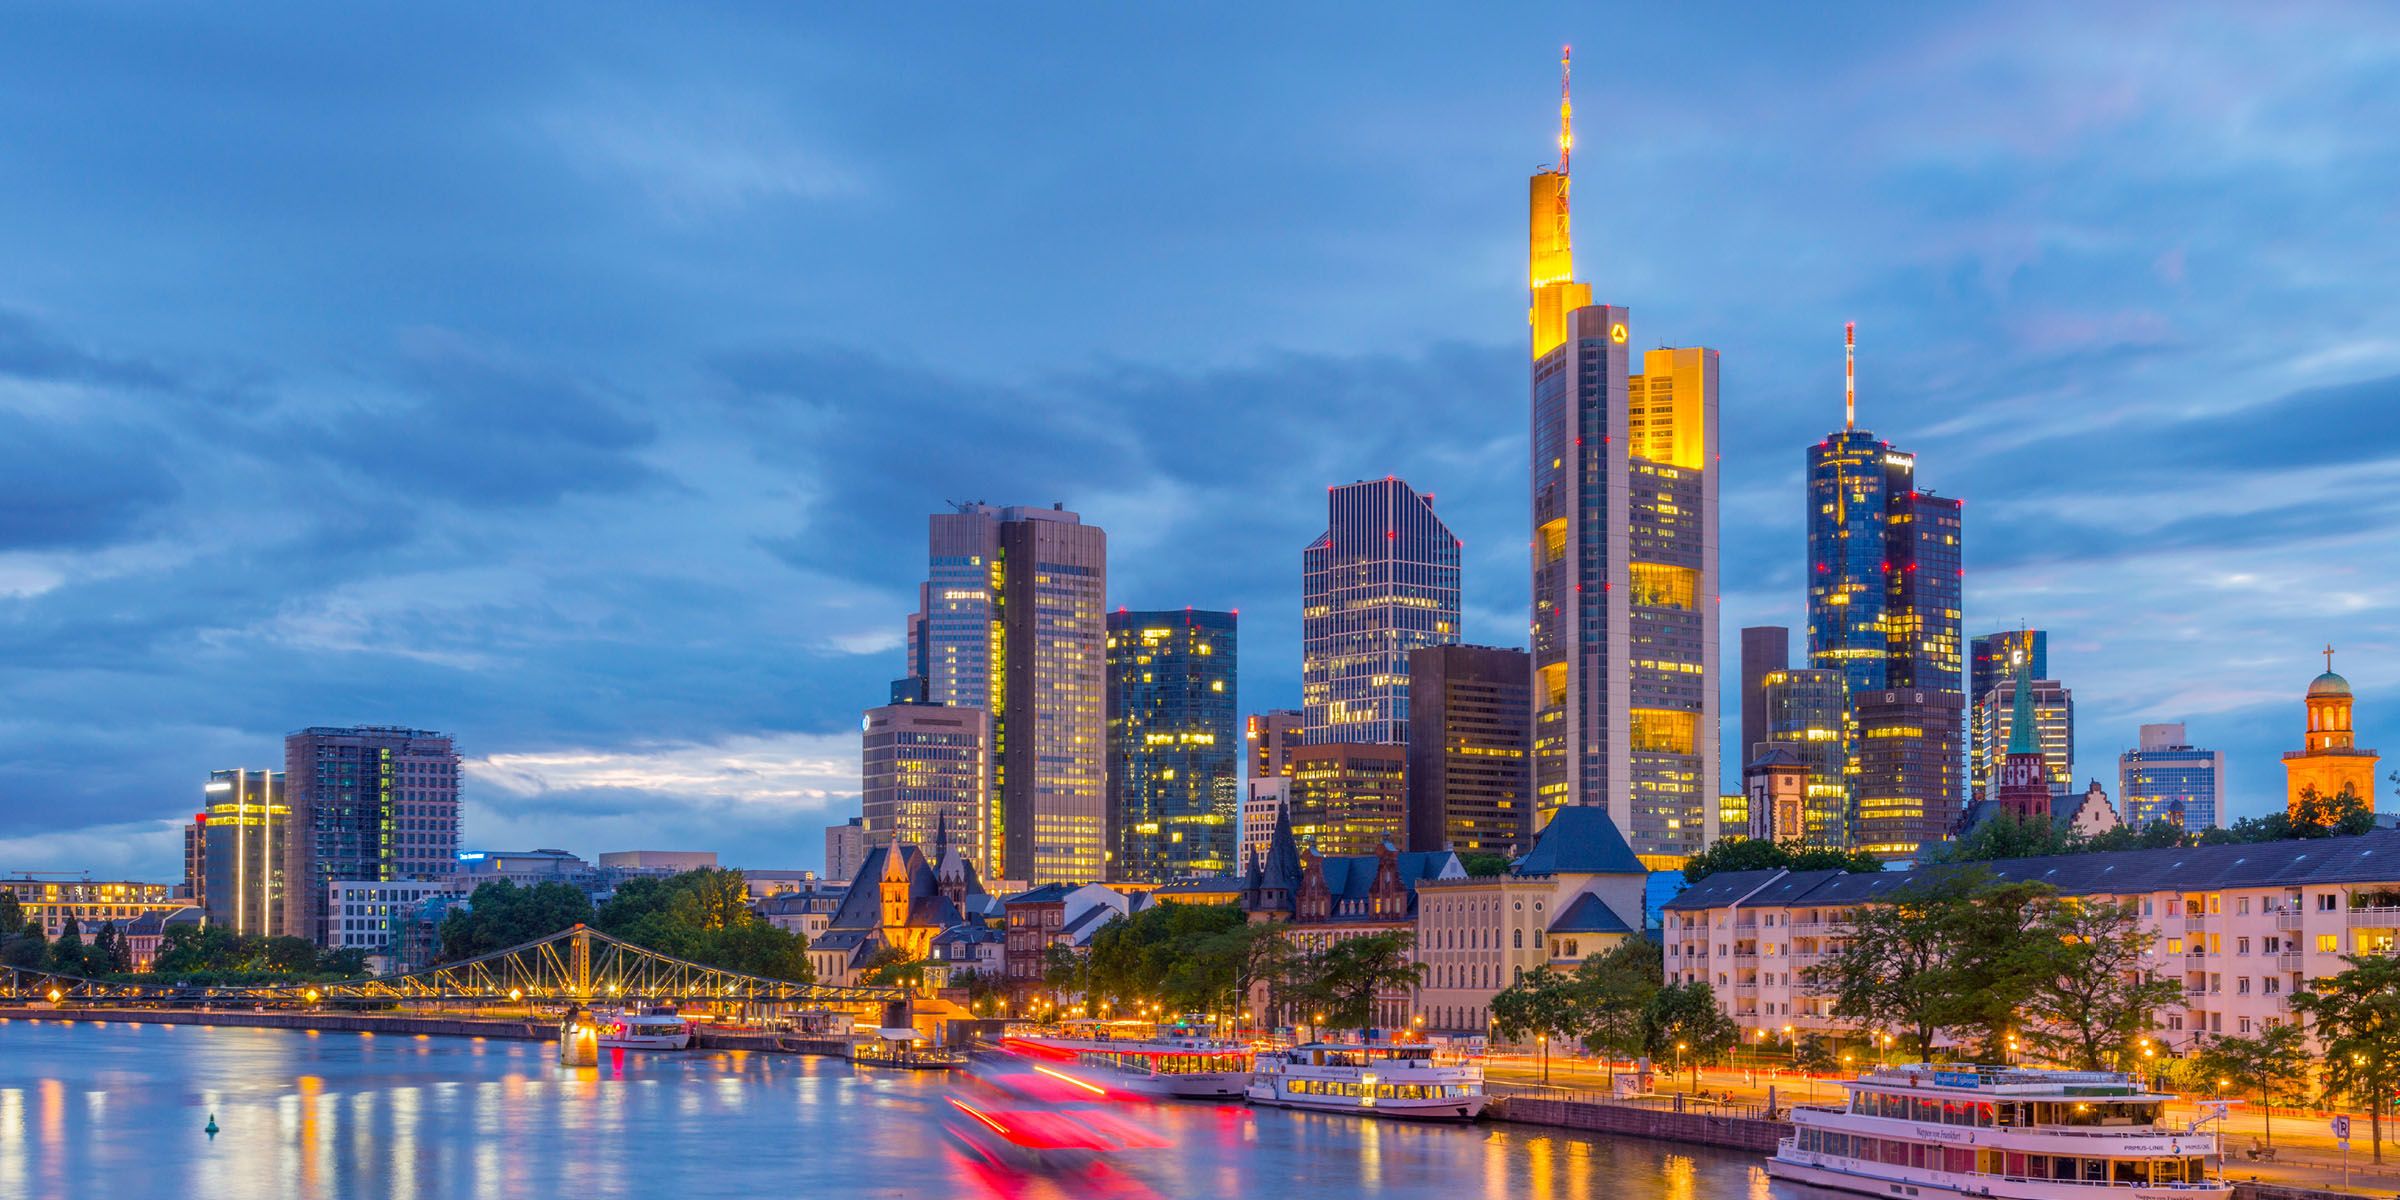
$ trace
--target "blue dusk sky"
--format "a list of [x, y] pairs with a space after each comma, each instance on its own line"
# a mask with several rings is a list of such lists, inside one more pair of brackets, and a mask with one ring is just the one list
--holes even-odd
[[716, 849], [737, 865], [818, 866], [821, 825], [856, 812], [857, 713], [883, 696], [923, 564], [925, 515], [953, 499], [1068, 505], [1110, 532], [1112, 606], [1240, 608], [1244, 708], [1297, 703], [1299, 551], [1322, 526], [1325, 485], [1397, 472], [1464, 538], [1468, 638], [1518, 646], [1526, 628], [1525, 176], [1553, 157], [1558, 44], [1576, 45], [1578, 266], [1599, 299], [1630, 306], [1636, 346], [1702, 343], [1722, 350], [1724, 674], [1743, 625], [1802, 619], [1802, 450], [1840, 422], [1841, 323], [1859, 321], [1861, 425], [1918, 454], [1922, 484], [1966, 499], [1967, 632], [2036, 625], [2078, 703], [2077, 777], [2107, 780], [2140, 721], [2178, 720], [2230, 756], [2235, 815], [2271, 808], [2324, 642], [2361, 693], [2362, 743], [2400, 751], [2400, 139], [2400, 13], [2386, 5], [1386, 6], [587, 6], [495, 13], [482, 6], [15, 7], [0, 47], [0, 868], [176, 878], [179, 834], [210, 768], [281, 766], [281, 735], [308, 724], [395, 723], [453, 731], [466, 758], [469, 846]]

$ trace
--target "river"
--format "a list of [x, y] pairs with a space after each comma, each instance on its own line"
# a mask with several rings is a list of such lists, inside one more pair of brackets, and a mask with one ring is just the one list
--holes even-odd
[[1752, 1155], [1487, 1122], [1470, 1127], [1414, 1125], [1226, 1105], [1105, 1101], [1107, 1117], [1145, 1132], [1157, 1145], [1045, 1163], [991, 1160], [952, 1132], [960, 1096], [991, 1107], [972, 1078], [858, 1069], [836, 1059], [734, 1052], [680, 1054], [604, 1053], [599, 1069], [560, 1068], [547, 1043], [220, 1027], [16, 1019], [0, 1019], [0, 1198], [357, 1198], [782, 1196], [1080, 1198], [1220, 1197], [1557, 1198], [1564, 1200], [1819, 1200], [1827, 1194], [1767, 1181]]

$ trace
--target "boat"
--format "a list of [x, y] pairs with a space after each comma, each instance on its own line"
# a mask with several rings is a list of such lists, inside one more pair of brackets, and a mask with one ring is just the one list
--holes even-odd
[[1841, 1083], [1848, 1097], [1841, 1105], [1803, 1105], [1793, 1108], [1794, 1135], [1781, 1140], [1766, 1169], [1775, 1178], [1885, 1198], [1987, 1197], [1996, 1200], [2225, 1200], [2232, 1186], [2206, 1173], [2206, 1158], [2216, 1147], [2216, 1134], [2161, 1121], [2168, 1096], [2151, 1092], [2134, 1077], [2120, 1073], [1951, 1064], [1887, 1066]]
[[874, 1030], [874, 1035], [856, 1040], [851, 1045], [850, 1057], [855, 1064], [914, 1070], [950, 1070], [966, 1065], [966, 1056], [954, 1050], [926, 1044], [920, 1034], [911, 1027], [885, 1027]]
[[1433, 1047], [1420, 1043], [1310, 1043], [1259, 1053], [1245, 1098], [1257, 1105], [1413, 1119], [1471, 1121], [1481, 1113], [1487, 1101], [1480, 1067], [1469, 1063], [1437, 1063]]
[[672, 1050], [686, 1050], [692, 1043], [693, 1026], [672, 1007], [654, 1006], [596, 1010], [593, 1015], [598, 1032], [598, 1045], [602, 1048]]
[[1017, 1036], [1004, 1039], [1003, 1046], [1081, 1068], [1091, 1079], [1131, 1093], [1158, 1098], [1224, 1100], [1241, 1099], [1251, 1076], [1252, 1051], [1246, 1046], [1195, 1035], [1185, 1036], [1163, 1033], [1139, 1037], [1114, 1037], [1103, 1033], [1093, 1037]]

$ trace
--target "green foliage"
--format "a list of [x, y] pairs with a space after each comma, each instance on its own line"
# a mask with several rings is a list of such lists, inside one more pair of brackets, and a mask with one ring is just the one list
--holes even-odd
[[71, 914], [62, 925], [59, 936], [52, 945], [49, 969], [69, 974], [86, 975], [86, 946], [82, 940], [79, 921]]
[[1643, 1011], [1643, 1050], [1655, 1061], [1680, 1060], [1689, 1064], [1722, 1056], [1739, 1043], [1740, 1030], [1732, 1018], [1722, 1011], [1708, 983], [1698, 981], [1661, 986]]
[[2312, 1023], [2322, 1052], [2324, 1090], [2328, 1098], [2341, 1097], [2368, 1105], [2373, 1128], [2374, 1161], [2381, 1162], [2381, 1118], [2386, 1100], [2400, 1084], [2400, 958], [2374, 954], [2342, 956], [2348, 968], [2338, 974], [2314, 980], [2311, 990], [2291, 996], [2289, 1008]]
[[1513, 861], [1508, 855], [1489, 851], [1465, 851], [1457, 854], [1461, 867], [1471, 877], [1496, 877], [1506, 874]]
[[133, 966], [131, 952], [113, 921], [101, 925], [92, 942], [85, 950], [84, 965], [86, 973], [95, 976], [106, 976], [129, 973]]
[[2277, 1103], [2292, 1107], [2306, 1102], [2313, 1067], [2306, 1034], [2300, 1025], [2287, 1023], [2268, 1027], [2255, 1036], [2218, 1036], [2190, 1058], [2192, 1077], [2212, 1091], [2221, 1085], [2234, 1093], [2257, 1097], [2265, 1120], [2265, 1140], [2272, 1142], [2272, 1109]]
[[2134, 903], [2047, 899], [2035, 902], [2025, 944], [2003, 968], [2024, 974], [2031, 987], [2023, 1009], [2029, 1021], [2023, 1032], [2030, 1044], [2053, 1060], [2079, 1069], [2096, 1070], [2114, 1066], [2132, 1047], [2135, 1040], [2155, 1029], [2155, 1010], [2180, 1003], [2182, 991], [2176, 982], [2154, 976], [2145, 958], [2154, 938], [2143, 926]]
[[237, 936], [223, 926], [169, 925], [149, 973], [149, 978], [204, 984], [331, 981], [367, 975], [364, 950], [321, 951], [306, 939], [288, 936]]
[[1341, 938], [1319, 950], [1300, 956], [1291, 985], [1293, 1001], [1324, 1017], [1320, 1024], [1335, 1028], [1365, 1029], [1373, 1024], [1379, 992], [1413, 989], [1422, 979], [1426, 967], [1413, 959], [1414, 934], [1403, 929]]
[[1811, 986], [1833, 997], [1832, 1013], [1871, 1028], [1908, 1032], [1918, 1048], [1930, 1050], [1940, 1032], [1982, 1041], [1988, 1055], [2014, 1024], [2018, 1007], [2029, 1000], [2054, 960], [2032, 952], [2038, 940], [2028, 936], [2032, 905], [2052, 894], [2046, 885], [1997, 881], [1979, 868], [1933, 871], [1888, 894], [1884, 901], [1854, 910], [1841, 947], [1807, 973]]
[[480, 957], [555, 934], [579, 924], [592, 924], [596, 914], [587, 895], [579, 888], [559, 882], [546, 882], [523, 888], [504, 881], [481, 883], [469, 897], [467, 905], [450, 910], [439, 927], [441, 962], [456, 962]]
[[1755, 870], [1787, 869], [1796, 870], [1836, 870], [1858, 873], [1881, 872], [1883, 863], [1867, 853], [1811, 847], [1795, 841], [1778, 843], [1739, 837], [1726, 837], [1687, 859], [1682, 872], [1687, 883], [1695, 884], [1713, 874]]
[[1093, 936], [1089, 951], [1089, 987], [1123, 1012], [1155, 1002], [1171, 1013], [1220, 1011], [1238, 1008], [1240, 983], [1247, 979], [1256, 941], [1278, 933], [1272, 926], [1250, 924], [1241, 908], [1229, 905], [1197, 905], [1162, 902], [1130, 917], [1111, 921]]
[[2230, 828], [2205, 830], [2198, 838], [2199, 845], [2242, 844], [2337, 836], [2353, 836], [2369, 832], [2374, 828], [2374, 813], [2347, 783], [2331, 797], [2321, 796], [2313, 786], [2304, 787], [2290, 810], [2237, 820]]
[[921, 988], [924, 982], [924, 962], [901, 947], [885, 946], [872, 953], [861, 965], [861, 979], [869, 985], [901, 987], [914, 991]]
[[2160, 818], [2139, 829], [2124, 824], [2085, 839], [2078, 846], [2079, 851], [2090, 852], [2175, 848], [2196, 841], [2183, 828]]
[[746, 885], [740, 871], [704, 868], [667, 877], [628, 880], [597, 913], [592, 922], [596, 929], [660, 953], [727, 970], [797, 982], [811, 982], [815, 978], [804, 936], [784, 931], [757, 917], [748, 907]]
[[1645, 937], [1633, 936], [1578, 965], [1574, 977], [1585, 996], [1586, 1010], [1579, 1035], [1587, 1047], [1610, 1056], [1612, 1065], [1616, 1057], [1639, 1055], [1647, 1049], [1647, 1013], [1660, 988], [1664, 970], [1662, 945]]
[[24, 932], [29, 928], [29, 919], [13, 890], [0, 890], [0, 939]]
[[2142, 849], [2161, 849], [2196, 843], [2199, 839], [2163, 819], [2140, 829], [2122, 826], [2085, 838], [2042, 817], [2023, 818], [2003, 812], [1982, 823], [1961, 840], [1942, 844], [1924, 857], [1926, 863], [1988, 862], [2004, 859]]

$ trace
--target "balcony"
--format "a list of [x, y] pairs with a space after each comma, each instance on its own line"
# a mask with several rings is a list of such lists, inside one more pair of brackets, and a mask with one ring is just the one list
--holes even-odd
[[2279, 953], [2277, 957], [2279, 969], [2286, 972], [2300, 972], [2303, 968], [2303, 955], [2301, 951], [2293, 950]]
[[2295, 908], [2276, 909], [2276, 928], [2280, 931], [2296, 931], [2302, 928], [2303, 913]]
[[2347, 910], [2347, 925], [2354, 928], [2400, 928], [2400, 907], [2360, 907]]
[[2205, 928], [2207, 918], [2205, 914], [2195, 914], [2186, 914], [2184, 921], [2184, 929], [2188, 932], [2199, 931]]

